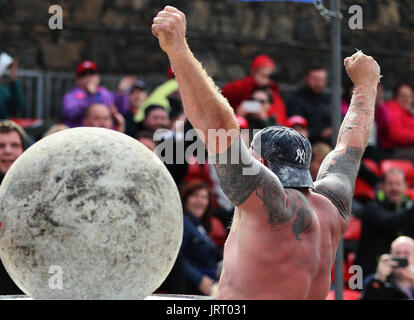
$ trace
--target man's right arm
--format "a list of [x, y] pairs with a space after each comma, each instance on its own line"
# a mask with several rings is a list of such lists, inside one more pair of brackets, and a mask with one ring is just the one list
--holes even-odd
[[351, 57], [345, 58], [345, 66], [349, 76], [354, 84], [354, 90], [350, 106], [339, 131], [337, 143], [335, 149], [326, 157], [321, 166], [315, 184], [315, 190], [329, 199], [338, 208], [339, 212], [344, 219], [348, 218], [350, 214], [351, 204], [355, 186], [355, 181], [357, 176], [362, 155], [366, 147], [371, 132], [371, 128], [374, 118], [376, 93], [377, 87], [380, 77], [380, 68], [373, 58], [358, 52]]

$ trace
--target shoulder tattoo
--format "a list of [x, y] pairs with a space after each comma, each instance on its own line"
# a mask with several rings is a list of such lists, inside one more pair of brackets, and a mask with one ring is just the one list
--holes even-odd
[[[324, 161], [321, 166], [317, 179], [318, 181], [327, 178], [325, 183], [321, 183], [316, 186], [316, 192], [317, 192], [327, 197], [338, 209], [342, 217], [345, 218], [350, 215], [351, 203], [354, 191], [356, 178], [358, 174], [361, 156], [362, 156], [362, 149], [355, 147], [349, 147], [342, 153], [331, 153]], [[331, 175], [334, 179], [328, 179]]]

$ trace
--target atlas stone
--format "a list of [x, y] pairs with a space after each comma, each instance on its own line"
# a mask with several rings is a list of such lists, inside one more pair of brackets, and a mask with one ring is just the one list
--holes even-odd
[[181, 244], [183, 229], [183, 216], [179, 194], [173, 179], [163, 164], [150, 150], [134, 139], [112, 130], [97, 128], [74, 128], [53, 134], [36, 143], [17, 159], [6, 175], [0, 188], [0, 257], [9, 275], [24, 293], [35, 299], [143, 299], [155, 291], [166, 278], [173, 266]]

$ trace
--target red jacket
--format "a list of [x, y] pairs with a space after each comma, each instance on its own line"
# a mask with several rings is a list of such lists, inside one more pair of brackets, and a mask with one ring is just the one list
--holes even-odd
[[[233, 108], [236, 111], [242, 101], [249, 99], [253, 90], [256, 86], [253, 77], [249, 75], [241, 79], [236, 80], [228, 83], [223, 86], [222, 91], [223, 96], [227, 98], [230, 104]], [[280, 92], [278, 84], [273, 81], [270, 86], [273, 92], [273, 103], [268, 113], [270, 117], [270, 115], [274, 115], [277, 123], [281, 125], [285, 125], [287, 120], [286, 106], [280, 96]]]
[[385, 149], [403, 147], [414, 146], [414, 113], [411, 113], [398, 104], [395, 100], [391, 100], [382, 107], [384, 112], [387, 116], [388, 122], [384, 128], [379, 133], [381, 147]]

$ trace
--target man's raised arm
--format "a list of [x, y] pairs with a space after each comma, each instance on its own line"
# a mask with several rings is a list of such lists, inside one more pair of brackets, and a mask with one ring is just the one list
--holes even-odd
[[362, 155], [366, 147], [371, 132], [371, 128], [374, 118], [377, 86], [380, 79], [380, 67], [372, 57], [365, 55], [359, 51], [351, 57], [346, 58], [344, 62], [347, 72], [354, 85], [354, 90], [349, 109], [343, 121], [339, 131], [337, 143], [335, 148], [325, 159], [320, 168], [315, 185], [316, 191], [322, 194], [331, 200], [337, 207], [342, 217], [347, 218], [350, 213], [352, 197], [354, 192], [355, 182], [357, 176]]
[[188, 46], [185, 38], [186, 32], [186, 19], [184, 14], [176, 8], [167, 5], [153, 20], [152, 31], [154, 35], [158, 38], [161, 49], [166, 52], [168, 56], [178, 82], [185, 112], [193, 127], [200, 130], [204, 133], [204, 139], [210, 150], [216, 150], [220, 152], [226, 151], [236, 137], [233, 137], [219, 146], [208, 142], [208, 129], [223, 129], [227, 132], [231, 130], [238, 132], [239, 127], [232, 108], [224, 97], [220, 94], [219, 90], [203, 68], [199, 61], [196, 60]]

